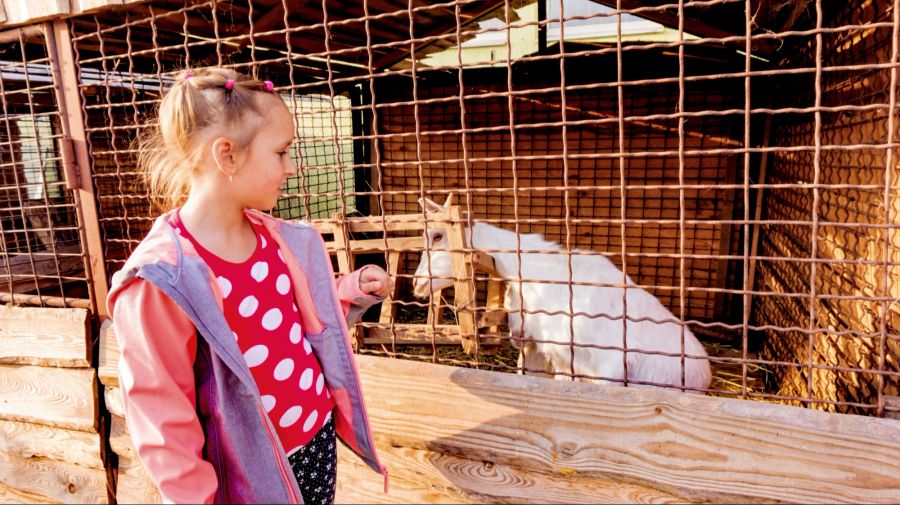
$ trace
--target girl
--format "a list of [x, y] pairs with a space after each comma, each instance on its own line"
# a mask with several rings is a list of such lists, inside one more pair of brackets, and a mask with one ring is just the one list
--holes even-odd
[[142, 463], [168, 503], [332, 503], [336, 462], [335, 433], [373, 469], [387, 476], [376, 456], [346, 326], [392, 290], [392, 281], [381, 268], [371, 265], [335, 281], [329, 258], [318, 233], [310, 225], [281, 221], [261, 212], [274, 208], [287, 178], [298, 173], [288, 153], [294, 133], [293, 116], [271, 85], [224, 68], [208, 68], [182, 74], [160, 103], [158, 125], [141, 146], [140, 163], [155, 194], [166, 195], [173, 210], [160, 217], [113, 280], [108, 303], [121, 352], [119, 368], [127, 424]]

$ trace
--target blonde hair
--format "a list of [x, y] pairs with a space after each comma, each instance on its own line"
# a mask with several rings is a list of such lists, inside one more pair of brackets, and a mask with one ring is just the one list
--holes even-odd
[[204, 133], [211, 131], [227, 132], [239, 150], [247, 147], [253, 139], [255, 126], [243, 124], [254, 116], [261, 120], [263, 114], [259, 104], [257, 92], [271, 92], [271, 84], [225, 68], [210, 67], [183, 71], [174, 84], [163, 97], [158, 107], [158, 122], [138, 138], [138, 166], [153, 196], [164, 211], [183, 204], [190, 189], [191, 176], [199, 163], [206, 143]]

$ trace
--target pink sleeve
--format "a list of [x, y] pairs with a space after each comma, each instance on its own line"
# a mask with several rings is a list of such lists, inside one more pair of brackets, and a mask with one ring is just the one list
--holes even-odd
[[113, 323], [121, 353], [119, 364], [119, 380], [122, 391], [127, 425], [140, 459], [166, 502], [183, 503], [212, 503], [218, 484], [213, 466], [201, 457], [205, 439], [196, 411], [193, 363], [196, 355], [196, 329], [173, 300], [147, 281], [137, 280], [116, 295]]
[[348, 318], [348, 323], [351, 324], [357, 320], [367, 308], [383, 300], [380, 297], [366, 294], [362, 292], [359, 286], [359, 279], [361, 272], [369, 266], [367, 265], [349, 274], [337, 278], [335, 282], [339, 301], [345, 317]]

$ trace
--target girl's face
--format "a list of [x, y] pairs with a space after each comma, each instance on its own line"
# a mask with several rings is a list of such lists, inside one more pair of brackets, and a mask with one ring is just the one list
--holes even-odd
[[255, 135], [247, 151], [246, 155], [235, 174], [232, 183], [244, 207], [265, 211], [271, 210], [277, 203], [288, 177], [296, 175], [298, 169], [290, 157], [290, 149], [294, 134], [293, 118], [286, 105], [275, 95], [262, 98], [261, 108], [264, 112], [265, 116], [260, 122]]

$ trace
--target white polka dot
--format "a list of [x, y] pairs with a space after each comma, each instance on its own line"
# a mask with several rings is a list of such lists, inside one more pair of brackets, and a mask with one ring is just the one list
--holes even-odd
[[276, 281], [276, 288], [278, 292], [283, 295], [287, 294], [290, 289], [290, 280], [286, 274], [281, 274]]
[[324, 420], [323, 423], [323, 424], [327, 424], [329, 420], [330, 420], [332, 416], [332, 412], [330, 410], [326, 415]]
[[266, 248], [267, 244], [267, 243], [266, 239], [262, 236], [259, 236], [259, 238], [261, 242], [261, 247], [262, 249]]
[[232, 284], [226, 277], [218, 276], [217, 280], [221, 290], [223, 299], [228, 297], [232, 289]]
[[285, 428], [290, 426], [297, 422], [302, 412], [302, 406], [293, 406], [285, 411], [279, 421], [279, 427]]
[[330, 399], [331, 397], [330, 391], [328, 389], [324, 390], [326, 391], [326, 397]]
[[251, 275], [257, 282], [261, 282], [267, 277], [268, 273], [268, 265], [265, 261], [261, 261], [254, 264], [251, 269]]
[[308, 368], [301, 374], [300, 384], [300, 388], [305, 391], [311, 387], [313, 380], [313, 376], [314, 374], [312, 368]]
[[274, 378], [279, 381], [283, 381], [290, 377], [293, 371], [294, 367], [294, 362], [291, 358], [286, 358], [279, 362], [274, 371]]
[[241, 316], [245, 317], [249, 317], [253, 315], [256, 311], [259, 304], [257, 299], [253, 295], [249, 295], [241, 301], [238, 309]]
[[262, 325], [264, 329], [272, 331], [278, 328], [282, 322], [283, 318], [281, 311], [277, 308], [273, 308], [266, 312], [262, 319]]
[[264, 362], [268, 356], [269, 350], [265, 345], [260, 344], [251, 348], [244, 353], [244, 357], [248, 367], [254, 367]]
[[324, 387], [324, 374], [320, 374], [317, 379], [315, 387], [316, 387], [316, 393], [320, 395], [321, 395]]
[[278, 255], [282, 262], [286, 262], [284, 258], [280, 249], [277, 252]]
[[293, 304], [292, 306], [293, 312], [298, 312], [298, 306], [297, 308], [296, 304]]
[[274, 407], [276, 403], [275, 397], [271, 395], [265, 395], [261, 397], [262, 403], [267, 413], [271, 412]]
[[297, 323], [293, 323], [290, 332], [289, 337], [290, 335], [290, 341], [295, 344], [299, 343], [302, 336], [302, 331], [300, 325]]
[[311, 430], [315, 424], [318, 417], [318, 412], [314, 410], [307, 418], [303, 426], [303, 432], [307, 432]]
[[238, 336], [237, 333], [232, 331], [232, 334], [236, 342], [238, 340]]
[[304, 339], [303, 344], [304, 349], [307, 355], [312, 353], [312, 349], [310, 345], [307, 340]]

